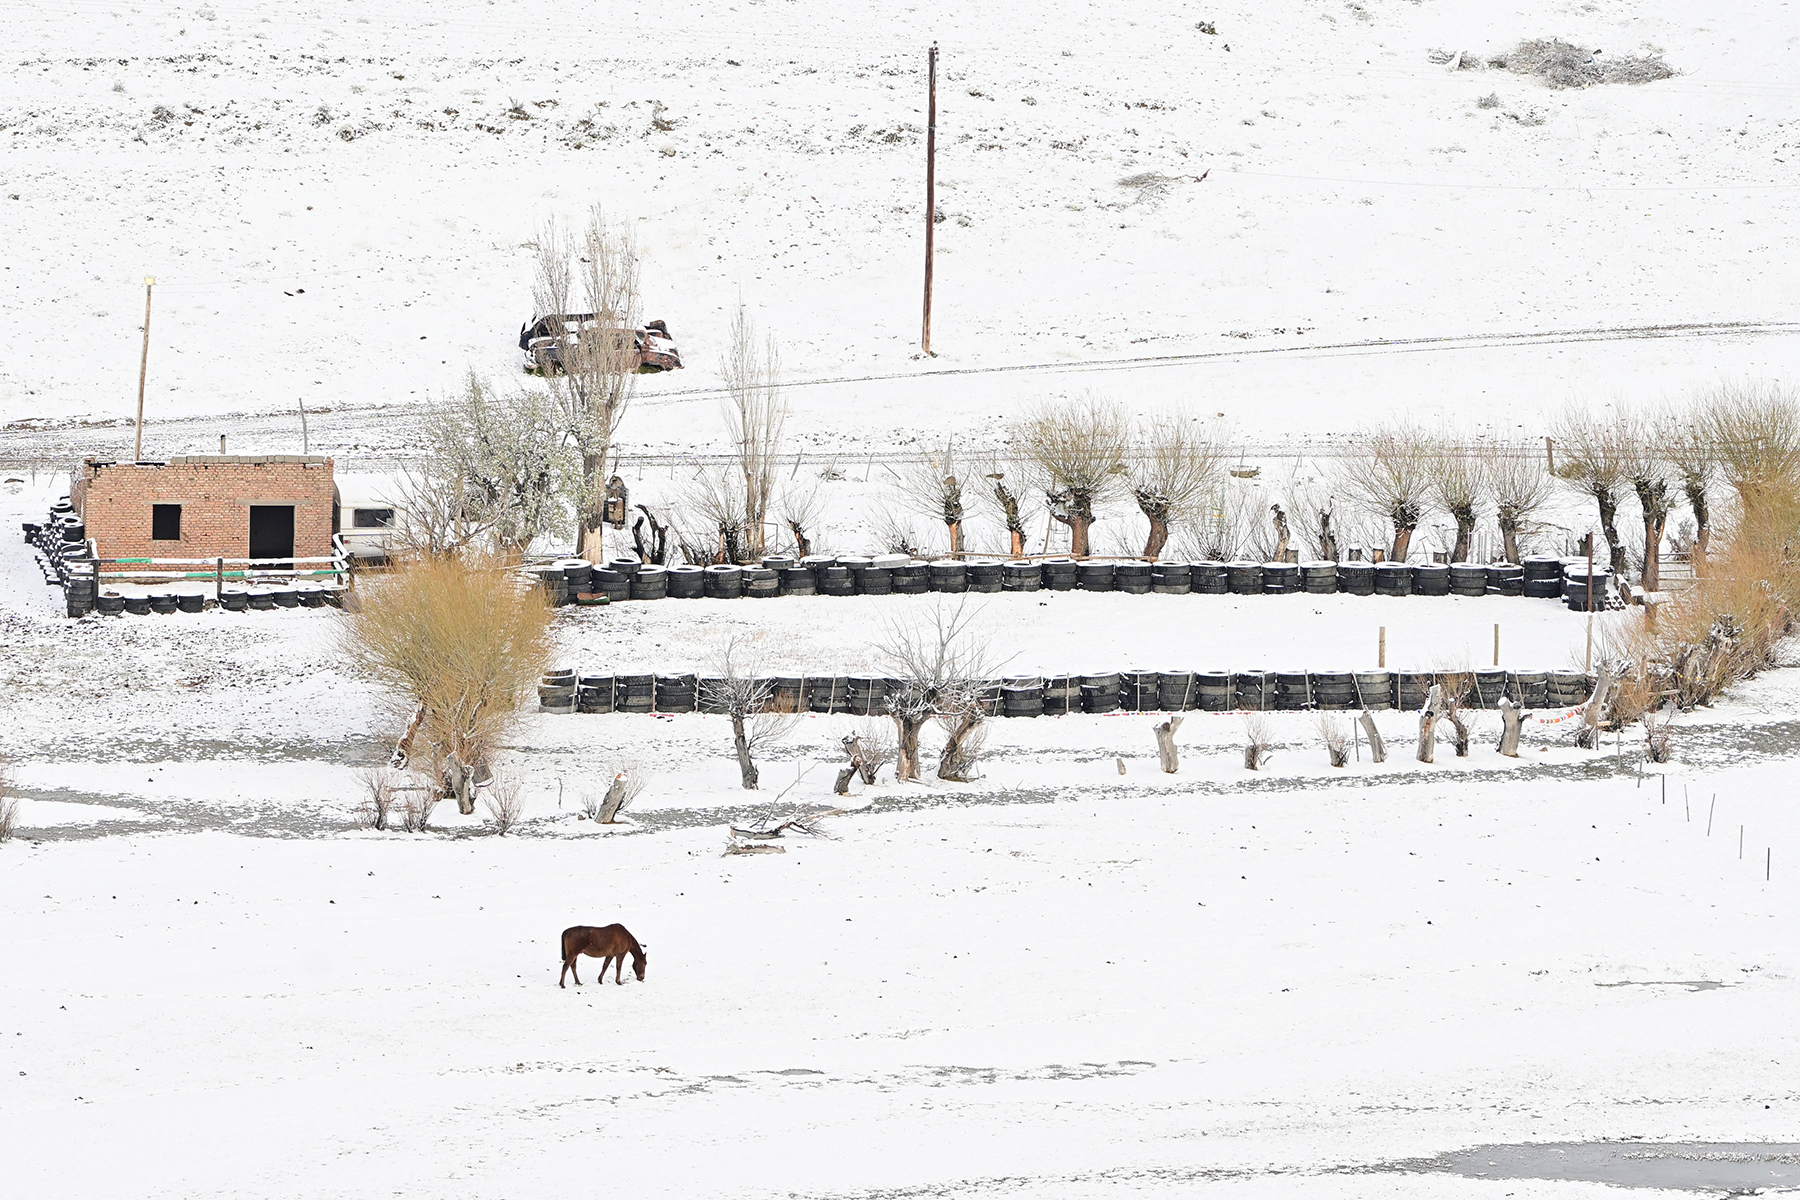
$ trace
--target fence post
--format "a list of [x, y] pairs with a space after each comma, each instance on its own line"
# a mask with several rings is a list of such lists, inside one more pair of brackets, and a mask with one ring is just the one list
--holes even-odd
[[216, 560], [216, 589], [215, 600], [222, 608], [223, 565], [224, 561], [223, 556], [218, 556]]

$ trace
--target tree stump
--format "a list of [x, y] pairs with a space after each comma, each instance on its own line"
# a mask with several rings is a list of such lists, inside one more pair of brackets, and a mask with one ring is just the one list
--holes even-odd
[[1417, 757], [1418, 761], [1429, 764], [1434, 763], [1435, 741], [1435, 727], [1440, 715], [1443, 703], [1441, 685], [1433, 684], [1428, 694], [1426, 703], [1420, 714], [1420, 730]]
[[1379, 763], [1385, 762], [1386, 756], [1385, 746], [1370, 711], [1365, 709], [1358, 719], [1370, 745], [1372, 762]]
[[614, 823], [625, 800], [628, 781], [628, 772], [621, 771], [616, 775], [605, 796], [597, 818], [600, 823]]
[[1161, 768], [1164, 773], [1177, 773], [1179, 766], [1178, 754], [1173, 737], [1182, 724], [1183, 718], [1179, 716], [1172, 716], [1163, 722], [1153, 726]]
[[1594, 690], [1584, 709], [1582, 725], [1577, 735], [1577, 745], [1584, 749], [1594, 749], [1598, 746], [1607, 698], [1615, 682], [1612, 673], [1603, 666], [1598, 673]]
[[1508, 697], [1502, 696], [1498, 706], [1503, 725], [1497, 751], [1504, 756], [1517, 758], [1523, 718], [1525, 714], [1523, 709]]

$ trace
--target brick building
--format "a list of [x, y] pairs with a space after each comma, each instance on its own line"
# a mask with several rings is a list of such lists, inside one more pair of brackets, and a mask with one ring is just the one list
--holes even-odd
[[327, 457], [288, 455], [249, 456], [180, 456], [163, 463], [123, 463], [87, 459], [77, 468], [69, 496], [101, 558], [277, 558], [330, 556], [332, 532], [335, 527], [333, 461]]

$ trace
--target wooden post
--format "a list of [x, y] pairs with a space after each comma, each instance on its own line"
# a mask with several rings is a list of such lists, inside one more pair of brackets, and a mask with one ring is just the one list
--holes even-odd
[[1385, 669], [1385, 657], [1386, 635], [1385, 626], [1379, 627], [1378, 640], [1378, 669]]
[[927, 137], [925, 259], [921, 347], [924, 355], [931, 355], [930, 336], [933, 271], [935, 210], [936, 71], [938, 50], [934, 42], [928, 53], [929, 99]]
[[223, 566], [224, 560], [222, 556], [216, 558], [216, 588], [215, 601], [222, 606]]
[[1434, 761], [1435, 737], [1435, 728], [1443, 703], [1441, 685], [1434, 683], [1429, 691], [1425, 707], [1420, 716], [1420, 730], [1417, 757], [1418, 761], [1429, 764]]
[[145, 277], [146, 304], [140, 364], [140, 379], [138, 395], [134, 461], [142, 461], [142, 442], [144, 402], [147, 373], [147, 361], [150, 329], [152, 292], [155, 281], [153, 277]]
[[1493, 637], [1493, 666], [1497, 668], [1500, 666], [1500, 626], [1497, 622], [1494, 626]]
[[1553, 476], [1556, 475], [1556, 471], [1554, 459], [1554, 445], [1552, 437], [1546, 436], [1545, 439], [1546, 446], [1547, 466], [1548, 473]]
[[299, 413], [303, 436], [303, 454], [310, 454], [310, 443], [306, 411], [304, 405], [304, 398], [299, 398]]
[[226, 446], [226, 434], [220, 434], [219, 439], [220, 447], [219, 452], [221, 456], [225, 455], [227, 453]]
[[1594, 555], [1592, 533], [1588, 535], [1586, 592], [1586, 647], [1584, 659], [1584, 673], [1592, 673], [1593, 615], [1593, 565]]

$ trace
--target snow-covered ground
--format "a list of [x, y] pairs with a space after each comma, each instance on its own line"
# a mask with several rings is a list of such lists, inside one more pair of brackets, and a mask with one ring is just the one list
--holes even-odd
[[[1462, 1179], [1430, 1169], [1434, 1155], [1482, 1143], [1601, 1139], [1783, 1141], [1796, 1129], [1796, 671], [1781, 668], [1680, 721], [1668, 778], [1641, 774], [1634, 735], [1584, 753], [1566, 724], [1530, 724], [1520, 760], [1499, 757], [1483, 716], [1470, 757], [1411, 760], [1412, 716], [1381, 715], [1392, 759], [1329, 768], [1313, 715], [1273, 713], [1271, 769], [1243, 771], [1238, 717], [1189, 714], [1178, 775], [1160, 774], [1145, 714], [995, 721], [978, 783], [859, 787], [824, 839], [784, 838], [785, 854], [722, 858], [726, 825], [827, 805], [849, 718], [809, 716], [763, 757], [763, 789], [740, 790], [722, 718], [525, 715], [499, 767], [525, 789], [524, 821], [508, 838], [442, 804], [427, 835], [358, 830], [359, 771], [383, 760], [399, 725], [382, 694], [334, 652], [330, 610], [65, 620], [15, 533], [0, 535], [0, 750], [22, 795], [19, 836], [0, 851], [0, 1160], [18, 1196], [523, 1196], [571, 1187], [741, 1197], [1593, 1196], [1599, 1185]], [[634, 494], [678, 487], [681, 468], [629, 457], [718, 452], [717, 357], [740, 302], [784, 345], [791, 443], [828, 499], [821, 537], [837, 551], [865, 550], [885, 454], [959, 435], [990, 446], [1029, 399], [1084, 390], [1227, 421], [1251, 447], [1315, 445], [1392, 412], [1532, 439], [1562, 406], [1642, 402], [1743, 375], [1791, 379], [1800, 359], [1795, 262], [1796, 34], [1782, 5], [1539, 1], [1501, 8], [1395, 1], [893, 8], [766, 0], [606, 11], [506, 3], [68, 4], [11, 10], [0, 84], [0, 322], [0, 515], [12, 531], [64, 487], [47, 466], [128, 446], [145, 276], [155, 276], [146, 451], [298, 451], [304, 400], [313, 450], [373, 462], [415, 451], [417, 404], [475, 372], [509, 375], [539, 226], [601, 203], [640, 234], [648, 309], [678, 333], [689, 369], [645, 379], [620, 435]], [[1586, 622], [1547, 601], [1045, 595], [979, 601], [1006, 670], [1370, 668], [1382, 626], [1395, 667], [1485, 666], [1545, 669], [1580, 661]], [[754, 629], [771, 668], [864, 670], [884, 627], [932, 603], [896, 598], [630, 604], [557, 616], [558, 659], [579, 668], [701, 668], [724, 635]], [[1503, 70], [1450, 71], [1433, 50], [1494, 54], [1533, 36], [1665, 57], [1681, 74], [1646, 87], [1556, 91]], [[554, 989], [559, 930], [621, 919], [651, 948], [647, 981]], [[917, 358], [925, 46], [941, 45], [935, 359]], [[649, 777], [628, 824], [603, 832], [577, 814], [622, 765]], [[1137, 535], [1109, 516], [1102, 548]]]

